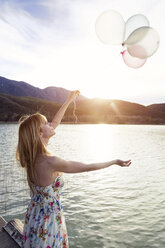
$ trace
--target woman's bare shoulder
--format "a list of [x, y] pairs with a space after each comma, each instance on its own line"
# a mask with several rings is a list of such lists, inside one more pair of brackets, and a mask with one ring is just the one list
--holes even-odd
[[49, 166], [50, 168], [49, 163], [49, 159], [47, 155], [40, 155], [38, 156], [37, 157], [35, 163], [35, 171], [36, 171], [38, 175], [39, 172], [39, 174], [46, 171], [47, 175], [48, 174], [50, 170]]
[[41, 168], [51, 172], [59, 171], [60, 170], [60, 166], [66, 163], [67, 163], [67, 161], [57, 156], [53, 155], [41, 155], [37, 157], [35, 165], [36, 169], [38, 168], [41, 169]]
[[45, 163], [49, 162], [51, 155], [47, 155], [45, 154], [43, 155], [39, 155], [37, 156], [35, 164], [37, 165], [38, 164], [47, 164]]
[[36, 160], [36, 164], [41, 164], [46, 165], [44, 164], [50, 165], [58, 163], [61, 161], [65, 161], [63, 160], [59, 157], [54, 155], [41, 155], [39, 156], [38, 156]]

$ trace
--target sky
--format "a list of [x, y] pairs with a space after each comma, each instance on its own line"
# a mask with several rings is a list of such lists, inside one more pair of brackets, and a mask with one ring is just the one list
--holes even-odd
[[[165, 42], [165, 17], [164, 13], [165, 7], [165, 0], [7, 0], [0, 0], [0, 76], [19, 81], [24, 81], [36, 87], [43, 88], [50, 86], [62, 87], [71, 90], [80, 90], [81, 94], [87, 97], [92, 98], [118, 99], [147, 105], [155, 103], [165, 103], [165, 74], [164, 70]], [[106, 45], [99, 40], [95, 31], [95, 26], [96, 20], [102, 12], [111, 9], [120, 13], [126, 22], [129, 17], [138, 14], [143, 14], [148, 18], [150, 25], [159, 33], [160, 39], [160, 45], [156, 53], [148, 59], [144, 66], [138, 69], [134, 69], [125, 65], [123, 61], [120, 53], [123, 49], [121, 45]]]

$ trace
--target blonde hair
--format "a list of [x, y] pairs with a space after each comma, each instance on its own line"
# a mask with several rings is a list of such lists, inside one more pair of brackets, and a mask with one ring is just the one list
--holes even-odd
[[27, 174], [27, 178], [28, 184], [33, 194], [34, 194], [34, 190], [31, 182], [35, 179], [37, 179], [36, 176], [34, 168], [36, 160], [38, 155], [46, 155], [50, 154], [41, 140], [40, 136], [41, 126], [47, 120], [45, 116], [40, 114], [41, 113], [34, 113], [36, 114], [28, 115], [24, 116], [20, 118], [19, 122], [18, 141], [17, 149], [16, 154], [16, 158], [20, 163], [21, 166], [26, 169]]

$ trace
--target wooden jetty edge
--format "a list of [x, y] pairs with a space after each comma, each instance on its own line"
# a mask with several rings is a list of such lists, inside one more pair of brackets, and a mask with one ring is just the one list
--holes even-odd
[[23, 223], [18, 219], [14, 219], [8, 222], [6, 222], [4, 218], [1, 215], [0, 217], [0, 247], [3, 248], [19, 248], [21, 247], [21, 243], [23, 232]]

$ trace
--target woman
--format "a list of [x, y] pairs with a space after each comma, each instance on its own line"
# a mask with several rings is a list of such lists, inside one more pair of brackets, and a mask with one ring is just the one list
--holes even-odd
[[49, 153], [46, 147], [48, 144], [49, 140], [55, 133], [55, 129], [60, 123], [69, 104], [79, 95], [79, 91], [72, 91], [66, 102], [62, 106], [53, 119], [51, 123], [47, 122], [46, 117], [38, 113], [28, 116], [26, 116], [20, 119], [19, 130], [19, 135], [17, 151], [17, 158], [20, 162], [21, 166], [26, 169], [28, 184], [30, 188], [31, 200], [28, 206], [26, 214], [23, 234], [22, 247], [27, 248], [67, 248], [69, 247], [64, 215], [60, 199], [61, 190], [64, 184], [62, 176], [62, 172], [69, 173], [77, 173], [96, 170], [105, 168], [115, 164], [123, 167], [131, 165], [131, 160], [123, 161], [118, 159], [107, 162], [86, 164], [73, 161], [67, 161], [60, 158]]

